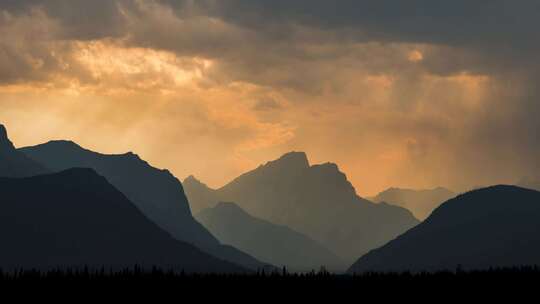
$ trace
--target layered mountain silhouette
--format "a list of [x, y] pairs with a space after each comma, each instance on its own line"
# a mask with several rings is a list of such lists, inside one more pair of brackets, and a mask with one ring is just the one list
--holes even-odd
[[309, 271], [324, 266], [332, 270], [344, 270], [344, 263], [334, 254], [317, 242], [304, 235], [284, 226], [275, 225], [269, 222], [254, 217], [247, 213], [234, 203], [219, 202], [215, 207], [206, 209], [194, 216], [221, 241], [240, 249], [253, 256], [277, 266], [286, 266], [289, 270], [302, 271]]
[[332, 251], [345, 260], [350, 262], [372, 249], [380, 246], [419, 223], [408, 210], [386, 204], [376, 204], [359, 197], [351, 184], [335, 164], [328, 163], [310, 166], [306, 154], [302, 152], [291, 152], [274, 161], [270, 162], [240, 176], [220, 189], [212, 190], [193, 178], [185, 180], [184, 185], [191, 204], [195, 210], [214, 206], [220, 201], [234, 202], [251, 215], [278, 225], [283, 225], [308, 236]]
[[5, 270], [24, 269], [38, 269], [43, 270], [87, 267], [94, 268], [117, 269], [130, 268], [136, 265], [147, 268], [155, 266], [166, 269], [183, 270], [187, 272], [245, 272], [246, 269], [216, 258], [187, 243], [176, 240], [148, 219], [121, 193], [104, 178], [91, 169], [70, 169], [59, 173], [23, 178], [0, 178], [0, 192], [2, 196], [0, 207], [0, 239], [2, 246], [0, 253], [0, 267]]
[[70, 141], [52, 141], [45, 144], [32, 147], [21, 148], [20, 151], [33, 160], [42, 164], [54, 171], [60, 171], [75, 167], [92, 168], [107, 179], [110, 183], [124, 194], [132, 202], [150, 219], [177, 239], [194, 245], [205, 251], [218, 257], [253, 269], [263, 267], [263, 263], [232, 247], [221, 245], [215, 237], [193, 218], [181, 182], [168, 171], [156, 169], [132, 153], [117, 155], [106, 155], [87, 150]]
[[439, 207], [422, 223], [387, 244], [364, 255], [350, 268], [349, 272], [382, 271], [424, 271], [455, 270], [458, 265], [463, 269], [486, 269], [492, 267], [507, 267], [540, 264], [540, 192], [513, 186], [495, 186], [466, 193], [446, 202]]
[[9, 140], [6, 128], [0, 124], [0, 177], [27, 177], [47, 173], [48, 171], [45, 167], [31, 159], [22, 153], [16, 150], [11, 141]]
[[455, 193], [445, 188], [440, 187], [433, 189], [418, 190], [395, 188], [390, 188], [380, 193], [376, 196], [370, 199], [370, 200], [378, 203], [383, 202], [405, 208], [411, 211], [418, 219], [423, 220], [429, 216], [434, 209], [447, 200], [457, 195]]
[[200, 181], [192, 175], [190, 175], [182, 182], [186, 195], [189, 199], [192, 212], [196, 214], [204, 210], [215, 207], [220, 201], [220, 197], [219, 192], [215, 190], [210, 188], [205, 184]]

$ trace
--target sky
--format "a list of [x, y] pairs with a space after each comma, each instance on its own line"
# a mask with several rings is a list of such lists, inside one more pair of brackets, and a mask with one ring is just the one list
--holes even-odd
[[54, 139], [70, 139], [87, 148], [106, 153], [135, 152], [155, 166], [169, 169], [180, 179], [192, 174], [212, 187], [219, 187], [242, 173], [290, 151], [306, 151], [311, 163], [336, 162], [362, 196], [372, 195], [389, 187], [428, 188], [443, 186], [459, 191], [490, 184], [514, 183], [525, 177], [535, 177], [540, 168], [540, 36], [540, 2], [533, 0], [504, 1], [360, 0], [138, 0], [0, 0], [0, 123], [5, 124], [16, 146], [34, 145]]

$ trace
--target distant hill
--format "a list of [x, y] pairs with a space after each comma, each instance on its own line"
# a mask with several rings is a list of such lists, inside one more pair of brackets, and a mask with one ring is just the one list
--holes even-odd
[[490, 267], [504, 267], [540, 264], [540, 192], [512, 186], [495, 186], [466, 193], [446, 202], [439, 207], [422, 223], [387, 244], [364, 255], [350, 268], [349, 272], [380, 271], [421, 271], [454, 270], [459, 264], [464, 269], [486, 269]]
[[517, 185], [520, 187], [531, 189], [535, 190], [540, 191], [540, 178], [531, 177], [527, 177], [520, 180]]
[[403, 208], [384, 204], [375, 204], [359, 197], [351, 184], [335, 164], [310, 165], [304, 152], [292, 152], [242, 175], [220, 189], [212, 190], [191, 178], [185, 181], [186, 192], [194, 209], [201, 209], [216, 205], [218, 201], [227, 201], [234, 202], [251, 215], [278, 225], [286, 226], [315, 240], [345, 260], [350, 262], [371, 249], [378, 247], [419, 223], [410, 212]]
[[234, 203], [226, 203], [220, 202], [215, 207], [204, 210], [194, 216], [221, 241], [240, 249], [253, 256], [277, 266], [287, 266], [288, 270], [301, 271], [317, 270], [324, 265], [327, 269], [343, 271], [345, 267], [344, 262], [334, 254], [323, 246], [310, 238], [285, 226], [279, 226], [251, 216]]
[[439, 187], [434, 189], [418, 190], [395, 188], [390, 188], [380, 193], [375, 197], [370, 199], [370, 200], [378, 203], [383, 202], [408, 209], [414, 214], [416, 218], [423, 220], [429, 216], [434, 209], [447, 200], [457, 195], [455, 193], [445, 188]]
[[218, 240], [193, 218], [181, 182], [168, 171], [156, 169], [133, 153], [129, 153], [118, 155], [106, 155], [87, 150], [70, 141], [52, 141], [45, 144], [18, 149], [30, 158], [45, 165], [53, 171], [59, 171], [76, 167], [91, 168], [95, 170], [125, 195], [132, 202], [150, 219], [177, 239], [194, 245], [220, 258], [254, 269], [264, 266], [264, 264], [244, 253], [229, 246], [223, 246], [219, 244]]
[[9, 140], [6, 128], [0, 124], [0, 177], [27, 177], [47, 173], [48, 171], [44, 166], [29, 158], [21, 152], [17, 151], [11, 141]]
[[221, 260], [201, 251], [192, 245], [176, 240], [145, 217], [126, 197], [92, 169], [72, 169], [58, 173], [18, 179], [0, 178], [0, 241], [2, 245], [0, 252], [0, 267], [6, 271], [21, 267], [27, 269], [35, 268], [41, 270], [87, 266], [97, 269], [103, 267], [107, 270], [132, 267], [136, 264], [148, 268], [153, 266], [190, 272], [246, 272], [246, 269]]

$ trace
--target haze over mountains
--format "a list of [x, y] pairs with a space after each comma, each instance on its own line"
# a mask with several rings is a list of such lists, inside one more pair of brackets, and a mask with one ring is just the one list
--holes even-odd
[[219, 202], [215, 207], [205, 209], [194, 216], [221, 241], [233, 246], [257, 258], [278, 266], [287, 266], [288, 270], [309, 271], [318, 267], [324, 266], [331, 270], [344, 270], [344, 262], [332, 252], [314, 240], [285, 226], [280, 226], [251, 216], [234, 203]]
[[265, 264], [232, 247], [221, 245], [218, 240], [193, 218], [181, 183], [167, 170], [160, 170], [153, 167], [133, 153], [129, 153], [118, 155], [106, 155], [87, 150], [70, 141], [52, 141], [45, 144], [18, 149], [23, 153], [35, 161], [43, 164], [53, 171], [60, 171], [75, 167], [92, 168], [105, 177], [113, 185], [124, 194], [150, 219], [177, 239], [194, 245], [211, 254], [223, 259], [254, 269], [262, 268]]
[[383, 202], [408, 209], [414, 214], [416, 218], [423, 220], [429, 216], [434, 209], [444, 202], [456, 195], [454, 192], [442, 187], [431, 189], [417, 190], [397, 188], [390, 188], [380, 193], [376, 196], [370, 199], [371, 201], [379, 203]]
[[507, 267], [527, 265], [540, 265], [540, 192], [513, 186], [495, 186], [469, 192], [447, 201], [438, 208], [422, 223], [387, 244], [364, 255], [350, 268], [349, 272], [380, 271], [423, 271], [454, 270], [459, 265], [464, 269], [486, 269], [492, 267]]
[[352, 261], [372, 249], [382, 245], [417, 224], [418, 220], [406, 209], [385, 204], [375, 204], [358, 196], [351, 184], [335, 164], [328, 163], [310, 166], [306, 154], [301, 152], [293, 152], [284, 155], [277, 160], [270, 162], [240, 176], [220, 189], [213, 190], [198, 182], [192, 177], [184, 180], [184, 187], [194, 211], [217, 205], [218, 201], [234, 202], [252, 216], [280, 225], [284, 225], [317, 241], [346, 261]]
[[149, 220], [122, 194], [92, 169], [71, 169], [57, 173], [17, 179], [9, 178], [0, 178], [0, 192], [2, 197], [0, 207], [0, 238], [2, 246], [0, 253], [0, 266], [4, 270], [12, 270], [17, 268], [49, 270], [57, 268], [81, 268], [85, 266], [96, 269], [117, 269], [130, 268], [136, 265], [149, 268], [154, 266], [188, 272], [246, 272], [246, 269], [221, 260], [201, 251], [192, 245], [176, 240]]

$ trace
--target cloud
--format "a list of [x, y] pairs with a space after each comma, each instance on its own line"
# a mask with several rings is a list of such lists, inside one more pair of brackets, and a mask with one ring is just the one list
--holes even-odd
[[23, 80], [39, 79], [45, 77], [51, 72], [58, 69], [61, 65], [59, 61], [53, 54], [50, 44], [54, 39], [54, 34], [58, 28], [57, 24], [48, 19], [42, 12], [33, 10], [22, 16], [14, 16], [8, 12], [4, 11], [0, 13], [0, 35], [2, 38], [0, 41], [0, 82], [12, 82]]
[[[38, 12], [42, 15], [32, 23], [55, 36], [48, 38], [64, 41], [77, 41], [115, 39], [133, 47], [157, 49], [173, 52], [179, 56], [197, 56], [216, 61], [215, 81], [251, 81], [262, 85], [287, 86], [297, 89], [308, 90], [325, 80], [322, 71], [312, 71], [324, 64], [331, 65], [335, 61], [356, 64], [369, 65], [375, 57], [369, 51], [382, 52], [403, 46], [430, 45], [419, 65], [430, 72], [444, 74], [504, 72], [519, 66], [538, 66], [538, 41], [534, 37], [538, 10], [536, 1], [523, 1], [510, 5], [505, 1], [476, 2], [454, 1], [441, 4], [423, 0], [403, 2], [393, 1], [356, 1], [342, 0], [337, 3], [317, 0], [311, 1], [226, 0], [178, 1], [132, 1], [128, 0], [104, 1], [54, 0], [45, 2], [28, 0], [24, 1], [4, 1], [0, 6], [7, 15], [28, 16], [29, 12]], [[379, 73], [403, 64], [388, 57], [381, 66], [372, 67]], [[291, 76], [295, 71], [302, 72], [302, 77]], [[48, 23], [44, 28], [41, 19], [46, 19]], [[55, 24], [54, 32], [50, 24]]]
[[267, 99], [262, 99], [257, 101], [253, 108], [254, 110], [259, 111], [269, 111], [281, 109], [283, 106], [277, 101], [273, 99], [269, 98]]
[[[198, 174], [216, 185], [248, 168], [288, 150], [307, 150], [315, 161], [338, 161], [361, 191], [373, 192], [389, 185], [418, 187], [443, 185], [458, 188], [481, 184], [512, 181], [540, 168], [539, 106], [540, 58], [537, 30], [540, 11], [538, 1], [395, 1], [252, 0], [146, 1], [21, 0], [0, 2], [0, 117], [17, 125], [18, 135], [25, 143], [46, 138], [24, 130], [23, 122], [31, 122], [30, 111], [47, 135], [60, 134], [77, 139], [106, 138], [89, 144], [97, 148], [127, 148], [131, 141], [151, 159], [182, 174]], [[127, 134], [122, 142], [107, 138], [107, 134]], [[176, 160], [181, 153], [186, 162]], [[200, 158], [213, 160], [207, 165]]]
[[38, 10], [45, 14], [59, 24], [62, 28], [62, 39], [87, 40], [109, 37], [120, 35], [125, 32], [120, 5], [130, 6], [131, 1], [120, 1], [98, 0], [90, 2], [81, 0], [51, 0], [47, 1], [31, 0], [18, 0], [16, 1], [9, 0], [0, 2], [0, 9], [17, 15], [21, 15], [33, 10]]
[[442, 44], [458, 46], [469, 45], [500, 45], [502, 41], [517, 43], [521, 46], [539, 45], [537, 41], [530, 41], [530, 37], [535, 34], [535, 27], [540, 13], [538, 1], [524, 0], [517, 3], [509, 3], [503, 0], [470, 2], [465, 0], [447, 1], [443, 3], [426, 0], [399, 1], [385, 0], [381, 1], [355, 0], [342, 0], [331, 2], [320, 0], [302, 0], [293, 2], [284, 0], [243, 0], [215, 1], [211, 0], [202, 2], [216, 14], [232, 22], [261, 28], [265, 28], [280, 24], [303, 24], [319, 28], [335, 30], [344, 29], [359, 29], [360, 38], [405, 42]]

